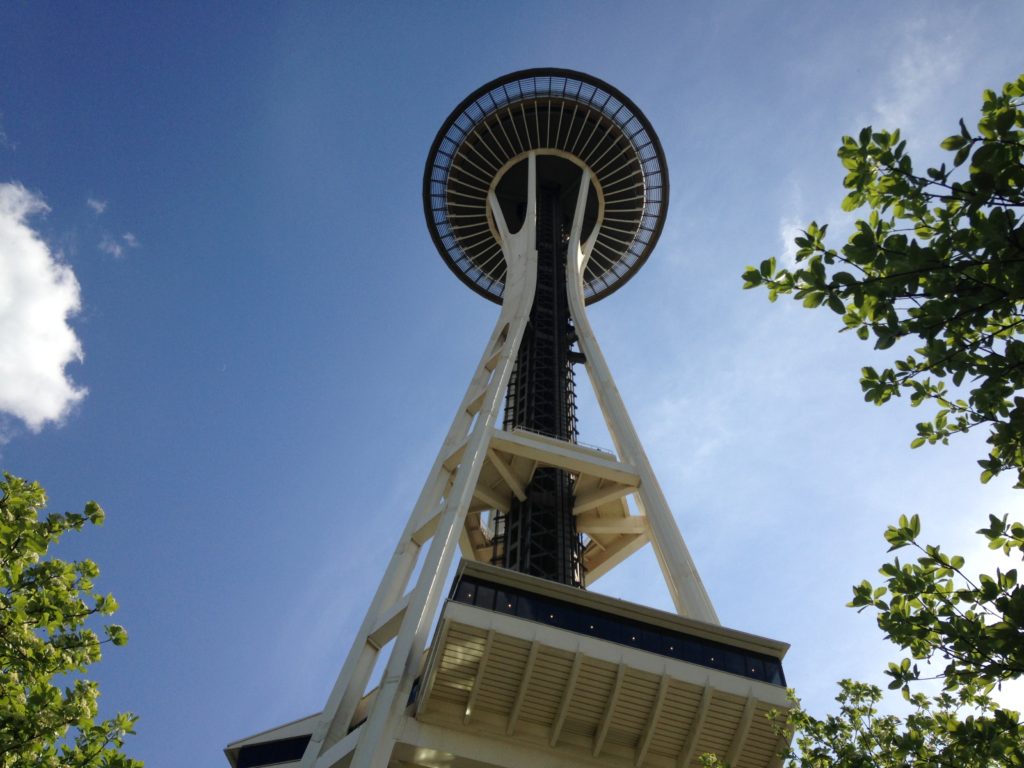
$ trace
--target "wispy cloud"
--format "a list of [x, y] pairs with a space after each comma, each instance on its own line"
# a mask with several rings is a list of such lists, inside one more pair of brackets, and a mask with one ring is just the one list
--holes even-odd
[[794, 240], [801, 235], [806, 224], [799, 218], [795, 216], [784, 216], [779, 224], [779, 236], [782, 248], [780, 260], [782, 266], [790, 269], [796, 265], [796, 255], [797, 247]]
[[100, 250], [116, 258], [122, 258], [124, 254], [124, 246], [114, 238], [108, 235], [104, 235], [98, 246]]
[[85, 397], [87, 390], [74, 384], [65, 372], [67, 364], [84, 359], [81, 344], [67, 320], [80, 310], [79, 284], [70, 266], [62, 263], [27, 222], [31, 216], [48, 210], [44, 202], [18, 183], [2, 183], [0, 187], [0, 410], [21, 420], [33, 431], [38, 431], [49, 422], [60, 422], [74, 405]]
[[98, 246], [100, 250], [112, 256], [117, 259], [123, 258], [127, 249], [133, 249], [138, 247], [139, 243], [137, 238], [132, 232], [125, 232], [119, 239], [109, 235], [104, 235]]
[[799, 181], [791, 175], [787, 180], [786, 186], [787, 190], [784, 196], [786, 213], [780, 218], [778, 226], [778, 233], [781, 249], [778, 261], [782, 267], [791, 268], [795, 267], [797, 247], [793, 240], [800, 235], [808, 223], [805, 212], [804, 198]]
[[937, 36], [930, 34], [921, 22], [906, 26], [899, 51], [880, 85], [881, 93], [873, 105], [879, 127], [904, 129], [907, 134], [924, 119], [929, 117], [931, 105], [942, 98], [946, 84], [955, 78], [962, 69], [964, 61], [963, 51], [958, 48], [953, 35]]
[[3, 121], [3, 114], [0, 112], [0, 149], [8, 149], [12, 150], [16, 147], [10, 140], [4, 128]]
[[87, 199], [86, 204], [98, 215], [104, 213], [108, 205], [107, 201], [105, 201], [90, 197]]

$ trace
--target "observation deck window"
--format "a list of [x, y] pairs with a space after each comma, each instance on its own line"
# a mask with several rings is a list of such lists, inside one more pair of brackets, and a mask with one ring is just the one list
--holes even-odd
[[770, 656], [683, 632], [640, 622], [616, 614], [503, 585], [496, 585], [474, 576], [463, 575], [453, 586], [450, 598], [455, 601], [541, 623], [683, 661], [780, 686], [786, 685], [781, 662]]

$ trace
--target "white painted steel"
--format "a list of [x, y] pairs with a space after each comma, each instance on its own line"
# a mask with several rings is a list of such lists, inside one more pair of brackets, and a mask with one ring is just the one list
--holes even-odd
[[518, 692], [510, 713], [506, 730], [506, 735], [510, 736], [514, 734], [523, 703], [525, 702], [529, 682], [532, 675], [537, 656], [541, 646], [536, 642], [530, 644], [530, 649]]
[[697, 745], [713, 699], [713, 689], [709, 681], [704, 689], [703, 694], [692, 724], [676, 763], [677, 768], [688, 768], [696, 754]]
[[643, 763], [658, 725], [659, 718], [663, 707], [670, 680], [669, 675], [661, 674], [658, 691], [654, 702], [647, 718], [647, 724], [643, 735], [637, 745], [634, 766], [639, 768]]
[[[642, 515], [623, 522], [594, 520], [595, 531], [643, 534], [636, 546], [626, 547], [604, 571], [635, 550], [649, 535], [678, 614], [717, 624], [718, 619], [623, 404], [585, 314], [582, 275], [600, 228], [600, 220], [584, 245], [579, 240], [592, 175], [585, 167], [570, 234], [567, 282], [570, 311], [597, 399], [618, 453], [617, 460], [539, 436], [498, 432], [494, 429], [529, 316], [536, 285], [536, 152], [528, 152], [528, 203], [525, 223], [517, 233], [509, 232], [493, 189], [489, 195], [490, 213], [500, 240], [508, 272], [500, 315], [469, 386], [318, 722], [301, 762], [302, 768], [329, 768], [350, 755], [352, 768], [386, 768], [403, 723], [405, 706], [422, 663], [423, 652], [458, 545], [472, 552], [464, 524], [473, 498], [500, 510], [508, 502], [477, 483], [482, 468], [489, 460], [515, 496], [522, 499], [526, 489], [495, 450], [512, 451], [571, 471], [592, 473], [613, 485], [579, 501], [577, 514], [634, 492]], [[393, 640], [393, 646], [366, 721], [351, 733], [352, 721], [382, 647]], [[410, 584], [422, 546], [428, 546], [418, 577]], [[550, 738], [556, 744], [564, 711]], [[472, 701], [464, 716], [472, 718]]]
[[728, 753], [726, 757], [726, 762], [730, 765], [737, 765], [747, 738], [756, 708], [757, 704], [757, 700], [752, 694], [747, 698], [741, 718]]
[[[506, 294], [495, 333], [496, 338], [476, 374], [482, 378], [488, 361], [500, 347], [499, 361], [489, 375], [480, 407], [469, 427], [463, 459], [457, 471], [435, 534], [431, 541], [423, 566], [382, 678], [376, 703], [362, 727], [361, 737], [352, 758], [351, 768], [385, 768], [389, 760], [399, 719], [407, 701], [439, 602], [481, 468], [485, 459], [493, 424], [500, 414], [503, 398], [529, 317], [536, 285], [536, 155], [528, 157], [528, 201], [524, 226], [514, 234], [509, 232], [496, 197], [492, 192], [489, 197], [492, 213], [503, 237], [502, 250], [508, 266]], [[465, 397], [470, 404], [479, 397], [471, 388]]]
[[[334, 764], [320, 755], [348, 735], [356, 706], [363, 694], [377, 659], [377, 643], [370, 642], [381, 620], [404, 595], [420, 552], [416, 533], [438, 516], [426, 556], [397, 632], [376, 700], [360, 732], [352, 767], [385, 766], [394, 740], [392, 724], [409, 694], [452, 560], [486, 452], [492, 424], [496, 421], [528, 319], [536, 284], [536, 159], [531, 154], [528, 173], [530, 193], [525, 224], [516, 234], [509, 233], [495, 196], [491, 196], [492, 213], [503, 235], [503, 247], [509, 278], [499, 318], [425, 484], [303, 756], [301, 768], [322, 768]], [[445, 468], [445, 463], [456, 449], [464, 445], [462, 461], [457, 469]]]
[[634, 466], [640, 477], [637, 500], [641, 512], [647, 516], [651, 531], [650, 540], [678, 613], [711, 623], [720, 622], [650, 464], [595, 337], [586, 314], [583, 291], [583, 273], [601, 224], [597, 224], [585, 244], [580, 242], [583, 219], [591, 174], [584, 169], [570, 237], [567, 264], [567, 288], [570, 312], [574, 322], [580, 348], [586, 359], [586, 367], [595, 395], [620, 459]]

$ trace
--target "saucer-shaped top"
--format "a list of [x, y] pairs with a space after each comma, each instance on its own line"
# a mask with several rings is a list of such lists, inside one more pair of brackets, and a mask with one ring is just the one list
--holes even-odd
[[510, 228], [516, 230], [526, 204], [525, 159], [530, 151], [538, 153], [538, 186], [557, 186], [568, 206], [574, 205], [583, 166], [594, 174], [584, 228], [584, 238], [596, 223], [601, 228], [584, 273], [584, 294], [588, 304], [604, 297], [623, 285], [645, 262], [661, 231], [668, 206], [668, 173], [661, 145], [648, 120], [630, 100], [613, 87], [589, 75], [562, 69], [532, 69], [506, 75], [481, 87], [457, 106], [442, 126], [430, 150], [425, 169], [423, 193], [426, 219], [433, 239], [446, 263], [469, 287], [499, 304], [503, 295], [506, 267], [487, 200], [489, 191], [495, 190]]

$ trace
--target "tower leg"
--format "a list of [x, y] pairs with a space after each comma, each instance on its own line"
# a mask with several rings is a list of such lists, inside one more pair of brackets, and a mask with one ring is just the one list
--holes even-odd
[[567, 264], [568, 275], [567, 286], [569, 305], [575, 326], [580, 348], [586, 358], [586, 368], [593, 384], [593, 389], [619, 457], [633, 465], [641, 478], [637, 493], [639, 510], [646, 515], [651, 532], [651, 542], [677, 612], [682, 615], [717, 624], [719, 620], [636, 432], [587, 318], [583, 292], [583, 272], [598, 234], [597, 226], [584, 245], [580, 243], [584, 210], [590, 185], [590, 171], [584, 170], [570, 237]]
[[[397, 724], [418, 675], [426, 642], [459, 542], [479, 474], [486, 458], [492, 426], [501, 412], [505, 392], [530, 313], [536, 282], [536, 185], [535, 156], [529, 158], [530, 199], [525, 223], [518, 233], [509, 233], [496, 198], [491, 194], [490, 206], [500, 232], [509, 274], [502, 309], [487, 346], [398, 545], [303, 756], [301, 768], [325, 768], [333, 763], [330, 748], [342, 740], [353, 726], [352, 720], [383, 645], [395, 640], [378, 689], [352, 758], [352, 768], [382, 768], [388, 764]], [[406, 593], [419, 551], [429, 537], [430, 543], [413, 588]]]

